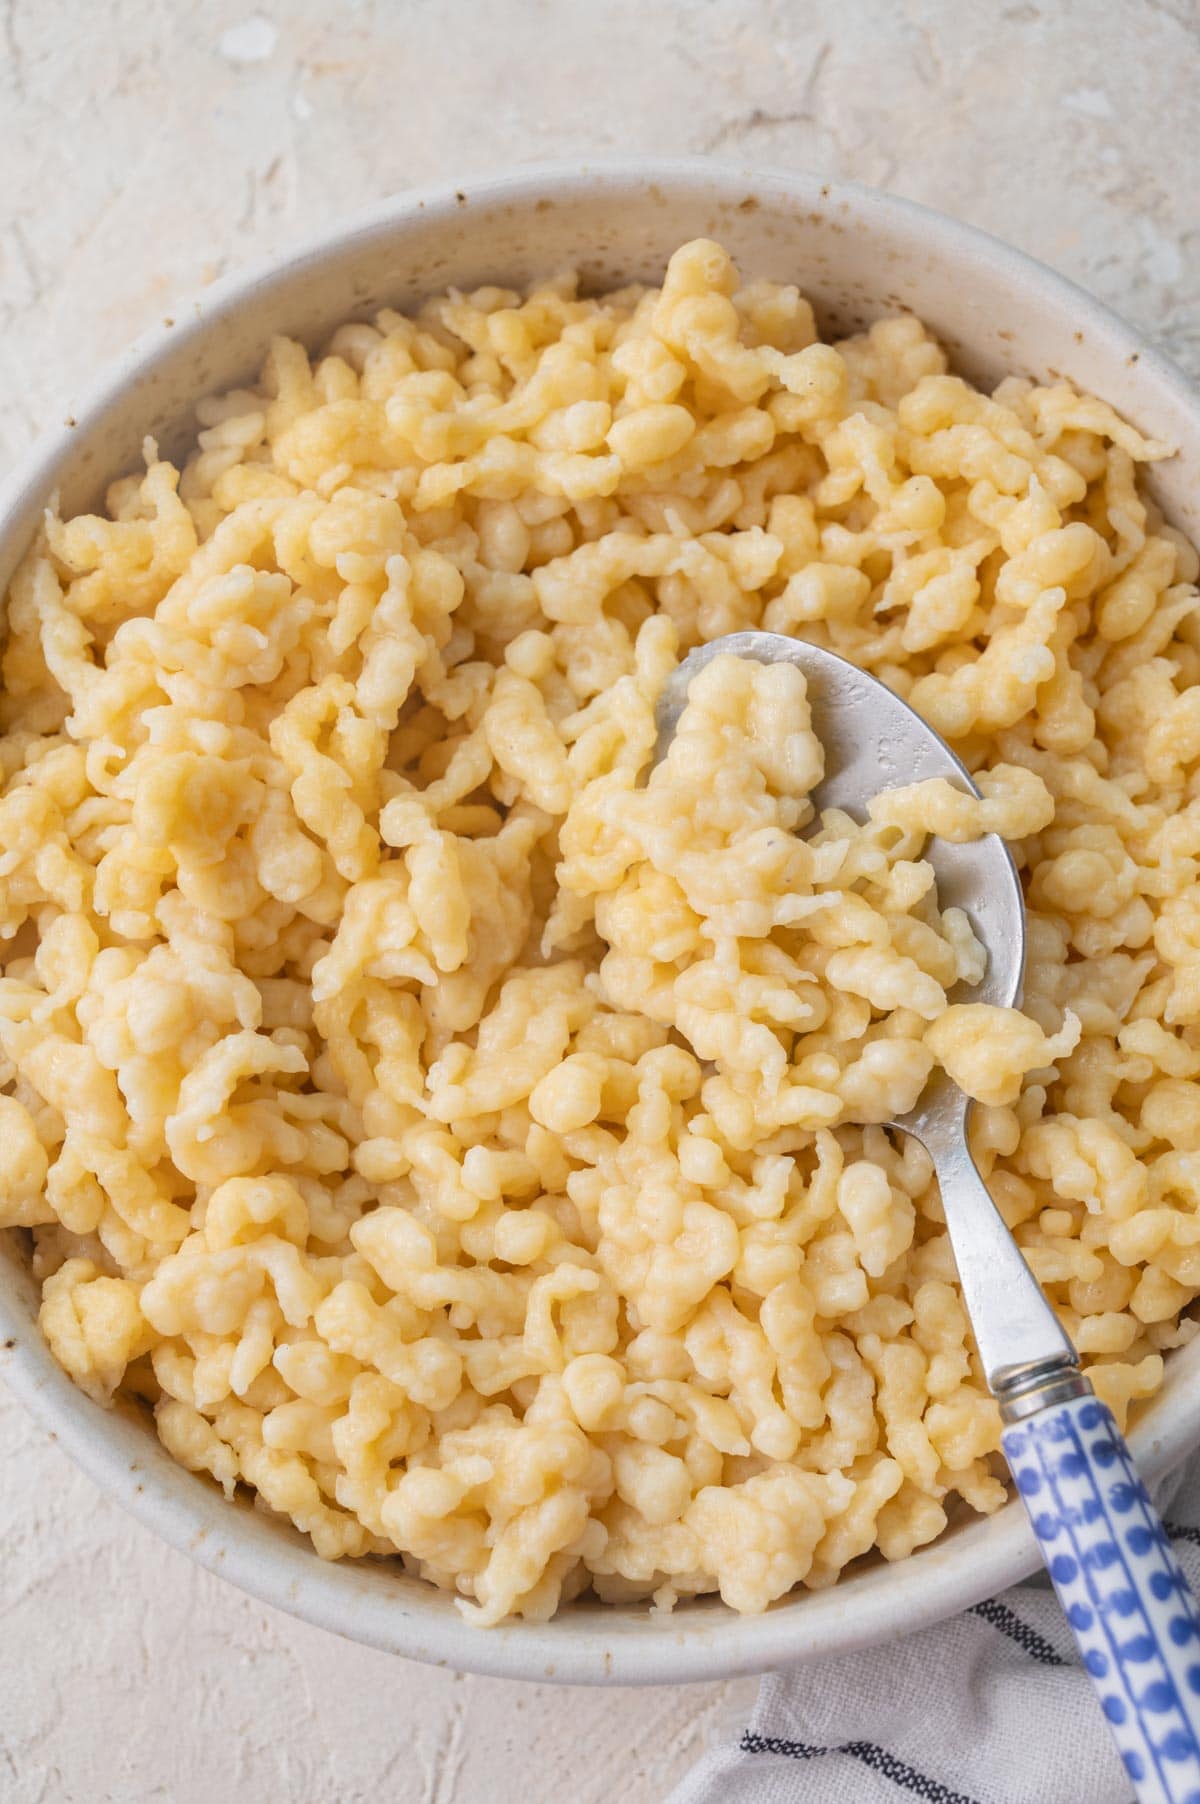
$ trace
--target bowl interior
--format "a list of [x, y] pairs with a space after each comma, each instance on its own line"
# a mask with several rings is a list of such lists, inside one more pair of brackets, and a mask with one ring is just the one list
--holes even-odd
[[[695, 235], [721, 239], [748, 276], [793, 281], [813, 300], [824, 330], [843, 334], [890, 312], [913, 310], [943, 339], [960, 373], [985, 386], [1014, 371], [1048, 381], [1062, 376], [1110, 401], [1145, 431], [1179, 447], [1151, 484], [1170, 519], [1200, 540], [1200, 401], [1177, 371], [1099, 304], [1018, 253], [932, 212], [854, 186], [832, 187], [815, 178], [686, 162], [535, 171], [400, 200], [264, 274], [213, 287], [180, 322], [137, 350], [8, 490], [0, 517], [0, 593], [28, 544], [52, 490], [68, 512], [97, 505], [110, 481], [136, 467], [145, 435], [179, 451], [194, 432], [192, 410], [199, 397], [253, 374], [273, 332], [317, 344], [339, 322], [388, 304], [407, 309], [438, 289], [499, 282], [516, 286], [573, 266], [592, 290], [658, 278], [671, 251]], [[38, 1297], [21, 1235], [0, 1235], [0, 1371], [66, 1450], [104, 1487], [170, 1542], [260, 1597], [330, 1629], [413, 1658], [501, 1676], [630, 1684], [725, 1677], [865, 1646], [936, 1621], [1032, 1571], [1038, 1562], [1020, 1505], [955, 1525], [940, 1542], [896, 1566], [868, 1562], [849, 1572], [834, 1590], [786, 1598], [760, 1618], [737, 1618], [711, 1598], [682, 1607], [672, 1616], [581, 1602], [545, 1626], [523, 1624], [482, 1633], [465, 1626], [449, 1598], [383, 1562], [323, 1564], [296, 1532], [243, 1504], [232, 1506], [168, 1457], [137, 1410], [98, 1411], [53, 1362], [36, 1327]], [[1163, 1392], [1143, 1413], [1132, 1440], [1146, 1472], [1157, 1476], [1200, 1437], [1200, 1341], [1172, 1356]]]

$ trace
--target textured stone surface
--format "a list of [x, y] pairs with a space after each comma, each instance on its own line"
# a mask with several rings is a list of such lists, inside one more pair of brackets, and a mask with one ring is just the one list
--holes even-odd
[[[1118, 307], [1194, 369], [1200, 368], [1200, 225], [1195, 207], [1194, 146], [1200, 138], [1200, 6], [1190, 0], [682, 0], [276, 0], [257, 9], [236, 0], [0, 0], [0, 476], [127, 341], [208, 281], [401, 187], [559, 155], [704, 151], [741, 161], [799, 165], [884, 186], [970, 219], [1046, 259]], [[260, 1799], [265, 1804], [513, 1804], [569, 1797], [573, 1804], [658, 1804], [722, 1721], [745, 1707], [754, 1685], [572, 1694], [436, 1673], [343, 1643], [255, 1604], [158, 1544], [107, 1503], [0, 1394], [0, 1794], [9, 1804]]]

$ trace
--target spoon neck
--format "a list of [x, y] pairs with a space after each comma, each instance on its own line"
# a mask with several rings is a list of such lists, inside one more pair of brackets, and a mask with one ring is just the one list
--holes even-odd
[[936, 1131], [920, 1135], [933, 1161], [965, 1303], [987, 1381], [1008, 1421], [1024, 1416], [1052, 1401], [1081, 1394], [1090, 1387], [1080, 1372], [1077, 1352], [1034, 1276], [972, 1158], [967, 1142], [965, 1110], [957, 1134]]

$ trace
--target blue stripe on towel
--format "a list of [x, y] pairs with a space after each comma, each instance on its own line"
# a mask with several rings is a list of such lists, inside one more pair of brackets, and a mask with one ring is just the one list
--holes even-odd
[[839, 1746], [825, 1747], [758, 1734], [748, 1730], [743, 1734], [740, 1744], [741, 1751], [752, 1754], [765, 1754], [805, 1760], [831, 1755], [844, 1755], [858, 1760], [871, 1770], [929, 1804], [977, 1804], [976, 1800], [921, 1773], [876, 1744], [863, 1741], [852, 1741]]
[[1007, 1606], [996, 1599], [986, 1599], [970, 1609], [969, 1613], [975, 1615], [1011, 1639], [1034, 1659], [1044, 1664], [1061, 1667], [1069, 1663], [1054, 1648], [1048, 1640]]

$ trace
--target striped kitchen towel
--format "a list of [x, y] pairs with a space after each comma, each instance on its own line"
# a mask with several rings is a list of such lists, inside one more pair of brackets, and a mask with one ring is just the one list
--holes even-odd
[[[1049, 1581], [1039, 1576], [944, 1623], [869, 1651], [766, 1677], [749, 1723], [738, 1738], [712, 1749], [674, 1792], [666, 1804], [1042, 1804], [1130, 1804], [1130, 1789]], [[1156, 1493], [1176, 1550], [1194, 1588], [1200, 1594], [1200, 1455]]]

